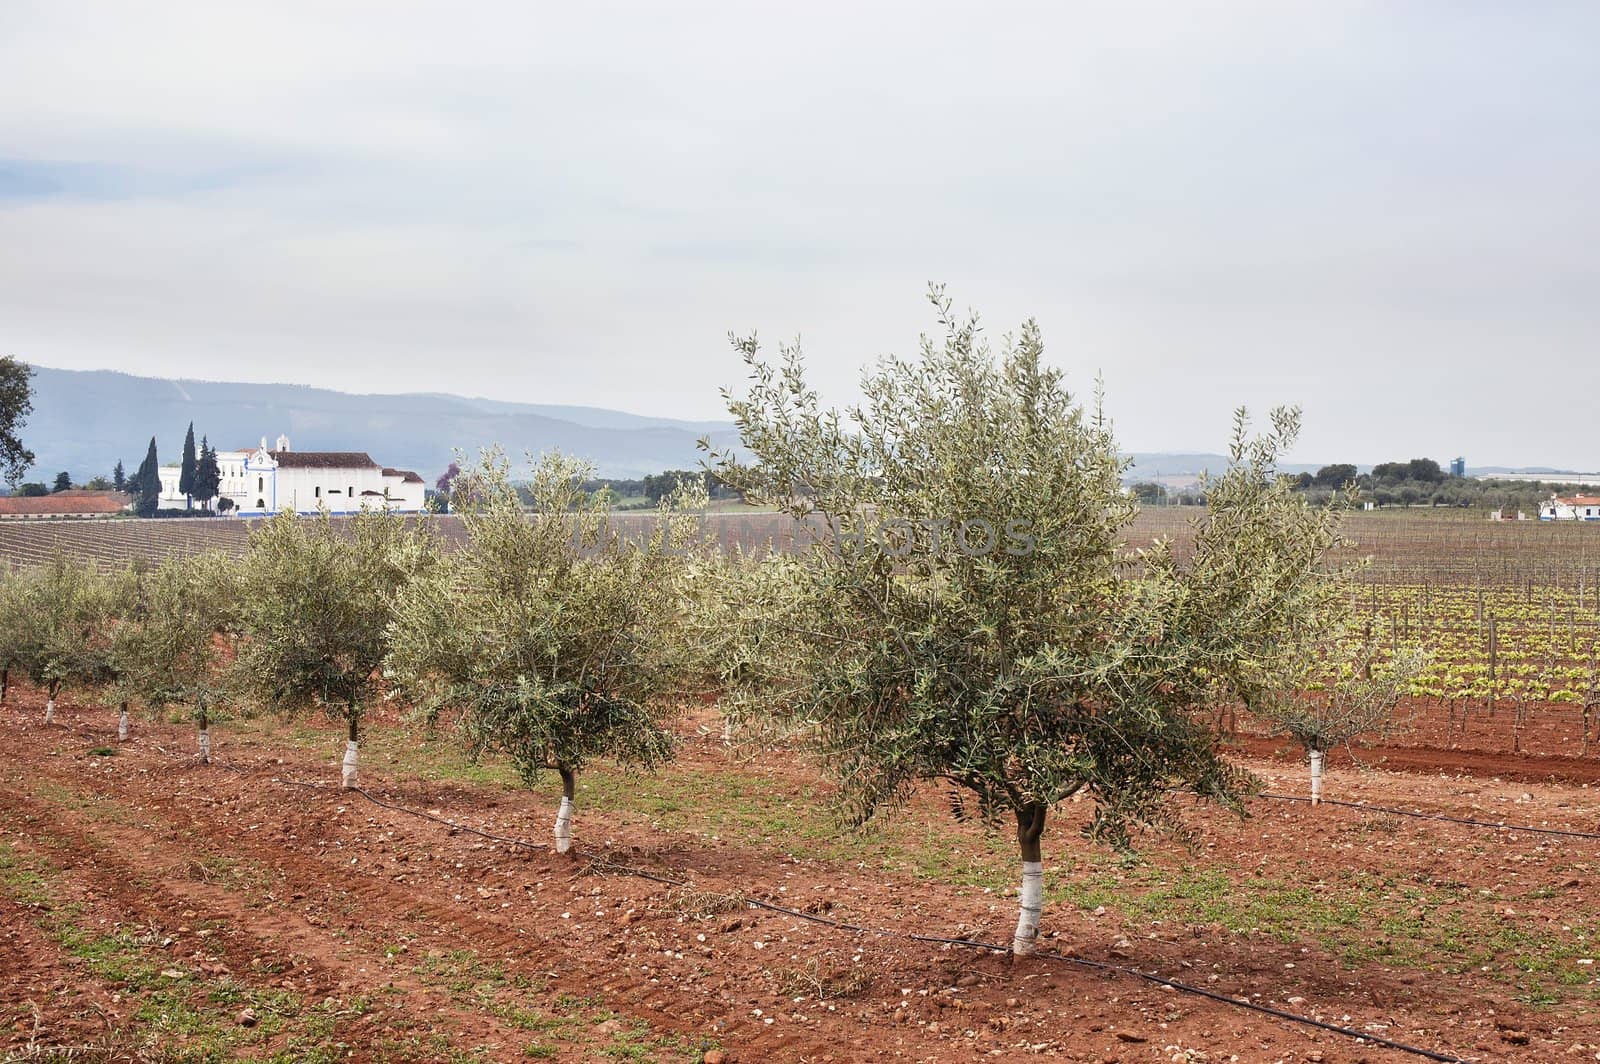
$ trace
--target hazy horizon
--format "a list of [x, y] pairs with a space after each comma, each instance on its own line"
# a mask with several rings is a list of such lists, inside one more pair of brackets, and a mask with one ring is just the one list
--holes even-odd
[[262, 10], [177, 2], [153, 8], [17, 2], [0, 14], [0, 55], [18, 91], [0, 103], [0, 353], [47, 366], [224, 381], [298, 383], [363, 394], [445, 393], [530, 403], [592, 406], [695, 422], [726, 417], [717, 389], [742, 382], [725, 333], [758, 331], [771, 344], [800, 335], [824, 395], [848, 404], [861, 368], [883, 354], [909, 354], [934, 321], [923, 297], [929, 279], [981, 313], [992, 342], [1031, 315], [1073, 388], [1086, 395], [1099, 371], [1122, 445], [1149, 453], [1221, 449], [1234, 406], [1302, 405], [1307, 427], [1292, 462], [1466, 456], [1470, 465], [1600, 467], [1587, 417], [1550, 411], [1554, 399], [1598, 384], [1594, 179], [1599, 171], [1600, 67], [1590, 55], [1600, 13], [1594, 6], [1304, 4], [903, 6], [779, 9], [707, 4], [552, 7], [286, 3]]
[[[687, 426], [719, 425], [732, 426], [732, 419], [685, 419], [649, 410], [623, 409], [592, 404], [551, 404], [529, 403], [528, 406], [578, 411], [592, 409], [655, 422], [677, 422]], [[153, 378], [110, 367], [88, 367], [77, 369], [36, 364], [39, 368], [59, 371], [88, 373], [107, 372], [184, 384], [222, 385], [233, 384], [320, 389], [324, 386], [288, 381], [270, 381], [248, 382], [199, 377]], [[1380, 457], [1342, 455], [1304, 455], [1284, 460], [1286, 465], [1325, 464], [1350, 462], [1360, 466], [1425, 457], [1435, 458], [1446, 469], [1452, 457], [1442, 457], [1438, 454], [1388, 455]], [[1143, 447], [1119, 437], [1118, 442], [1124, 454], [1157, 457], [1168, 455], [1182, 457], [1202, 455], [1221, 456], [1227, 451], [1224, 446], [1193, 446], [1159, 450]], [[340, 389], [323, 389], [358, 398], [402, 398], [434, 395], [478, 403], [501, 404], [517, 401], [448, 392], [351, 392]], [[1593, 473], [1588, 469], [1555, 466], [1550, 463], [1535, 462], [1518, 465], [1514, 468], [1553, 469], [1575, 474]], [[1468, 460], [1468, 468], [1501, 468], [1509, 465], [1486, 455], [1482, 460]], [[315, 438], [304, 438], [302, 443], [313, 448], [320, 446]], [[158, 438], [171, 435], [173, 431], [157, 431]]]

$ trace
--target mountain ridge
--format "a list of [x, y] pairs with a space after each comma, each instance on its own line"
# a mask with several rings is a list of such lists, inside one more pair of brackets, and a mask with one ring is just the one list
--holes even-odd
[[[144, 376], [119, 370], [72, 370], [34, 365], [34, 411], [24, 426], [24, 439], [38, 456], [26, 479], [47, 482], [64, 469], [80, 482], [109, 472], [119, 458], [130, 473], [137, 467], [153, 432], [163, 463], [176, 463], [189, 421], [220, 450], [247, 448], [285, 433], [300, 450], [364, 450], [383, 465], [416, 470], [431, 484], [461, 449], [470, 457], [483, 446], [502, 445], [513, 455], [555, 449], [590, 460], [602, 477], [634, 478], [672, 468], [696, 468], [702, 456], [696, 441], [706, 435], [716, 447], [737, 447], [738, 435], [734, 423], [659, 417], [585, 405], [525, 403], [437, 392], [355, 393], [295, 383], [261, 383]], [[1227, 456], [1209, 452], [1128, 452], [1127, 481], [1185, 479], [1227, 468]], [[1569, 473], [1544, 467], [1507, 468], [1487, 466], [1469, 468], [1469, 473]], [[1325, 463], [1284, 463], [1282, 472], [1314, 472]]]
[[162, 463], [176, 462], [188, 423], [221, 450], [244, 448], [285, 433], [300, 450], [364, 450], [383, 465], [417, 470], [431, 483], [461, 449], [472, 457], [481, 446], [502, 445], [513, 455], [555, 449], [593, 461], [599, 476], [635, 477], [669, 468], [690, 468], [699, 462], [698, 438], [708, 436], [717, 447], [735, 445], [738, 437], [733, 424], [654, 417], [596, 407], [517, 403], [436, 393], [352, 393], [293, 383], [267, 384], [143, 376], [118, 370], [71, 370], [35, 365], [33, 410], [24, 427], [24, 439], [38, 457], [27, 479], [48, 479], [65, 469], [78, 481], [109, 472], [119, 458], [130, 473], [142, 459], [151, 434], [155, 434]]

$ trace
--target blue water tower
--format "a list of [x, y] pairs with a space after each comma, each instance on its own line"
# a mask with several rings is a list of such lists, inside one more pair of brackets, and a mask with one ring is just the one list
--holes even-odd
[[1464, 457], [1455, 457], [1450, 464], [1450, 472], [1453, 477], [1465, 477], [1465, 461]]

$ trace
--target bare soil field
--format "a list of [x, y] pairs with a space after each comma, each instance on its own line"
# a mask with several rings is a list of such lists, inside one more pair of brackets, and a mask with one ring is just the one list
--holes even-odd
[[[1566, 780], [1600, 781], [1600, 714], [1591, 710], [1587, 718], [1582, 706], [1541, 702], [1516, 706], [1503, 704], [1493, 710], [1480, 703], [1411, 697], [1402, 702], [1398, 713], [1406, 723], [1399, 730], [1383, 739], [1382, 751], [1395, 756], [1402, 750], [1436, 758], [1439, 767], [1482, 765], [1490, 772], [1515, 772], [1525, 757], [1536, 779], [1552, 773]], [[1267, 725], [1240, 717], [1233, 724], [1239, 738], [1261, 738], [1267, 736]]]
[[[1372, 558], [1372, 578], [1382, 581], [1482, 585], [1563, 584], [1585, 579], [1592, 589], [1600, 578], [1600, 526], [1578, 522], [1490, 522], [1476, 510], [1417, 509], [1350, 513], [1342, 526], [1352, 543], [1348, 556]], [[45, 562], [59, 553], [116, 567], [136, 560], [153, 563], [210, 549], [241, 555], [260, 519], [228, 517], [176, 519], [0, 520], [0, 561], [22, 566]], [[704, 520], [705, 536], [723, 549], [788, 551], [813, 543], [827, 531], [818, 523], [802, 525], [780, 513], [737, 511], [708, 513]], [[1193, 539], [1193, 522], [1204, 517], [1204, 509], [1192, 507], [1156, 507], [1142, 510], [1127, 531], [1127, 543], [1134, 548], [1167, 537], [1183, 555]], [[626, 534], [643, 534], [654, 522], [651, 512], [620, 512], [613, 515], [614, 526]], [[459, 517], [446, 515], [421, 518], [448, 543], [459, 542], [465, 534]]]
[[[339, 729], [266, 720], [226, 722], [216, 729], [215, 764], [196, 763], [188, 724], [138, 722], [131, 742], [116, 744], [114, 713], [65, 703], [47, 728], [38, 694], [21, 688], [0, 714], [0, 1054], [14, 1060], [753, 1060], [1394, 1061], [1423, 1058], [1108, 970], [904, 938], [904, 934], [1005, 943], [1014, 922], [1014, 850], [1001, 831], [951, 820], [944, 796], [931, 791], [870, 834], [843, 831], [826, 811], [827, 785], [787, 753], [741, 762], [722, 746], [706, 713], [686, 716], [680, 759], [657, 777], [592, 771], [579, 780], [576, 857], [510, 843], [548, 839], [553, 789], [529, 791], [498, 766], [469, 764], [452, 745], [392, 722], [375, 725], [363, 751], [369, 797], [336, 789]], [[1069, 803], [1046, 835], [1045, 947], [1066, 957], [1116, 965], [1465, 1060], [1600, 1060], [1596, 923], [1590, 899], [1600, 870], [1600, 842], [1259, 798], [1245, 821], [1196, 806], [1189, 844], [1152, 837], [1137, 856], [1114, 855], [1079, 838], [1089, 805]], [[1486, 762], [1475, 776], [1334, 767], [1328, 796], [1526, 825], [1600, 833], [1600, 796], [1586, 783], [1515, 781]], [[1243, 752], [1270, 792], [1302, 793], [1302, 770], [1259, 742]], [[1538, 759], [1504, 758], [1526, 780]]]

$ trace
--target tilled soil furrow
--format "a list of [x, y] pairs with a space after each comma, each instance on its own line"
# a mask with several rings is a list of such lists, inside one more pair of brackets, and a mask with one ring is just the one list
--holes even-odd
[[[548, 1052], [607, 1049], [601, 1028], [643, 1019], [655, 1031], [716, 1040], [743, 1059], [854, 1059], [865, 1055], [942, 1060], [1076, 1053], [1083, 1059], [1171, 1060], [1186, 1046], [1236, 1051], [1242, 1059], [1401, 1060], [1402, 1055], [1111, 975], [823, 928], [784, 914], [736, 908], [703, 916], [683, 895], [753, 894], [867, 926], [1006, 939], [1013, 903], [1003, 898], [839, 860], [768, 852], [752, 841], [660, 830], [641, 814], [586, 814], [587, 839], [608, 857], [691, 882], [685, 888], [607, 873], [604, 864], [529, 852], [374, 805], [333, 785], [336, 774], [312, 752], [253, 733], [219, 747], [227, 762], [203, 767], [179, 754], [188, 735], [182, 726], [148, 725], [113, 758], [85, 757], [94, 732], [21, 728], [11, 788], [28, 790], [49, 834], [88, 836], [123, 858], [110, 875], [169, 881], [161, 906], [206, 915], [221, 906], [266, 949], [317, 962], [331, 987], [390, 979], [399, 989], [391, 1006], [493, 1031], [498, 1045], [512, 1046], [522, 1030], [497, 1026], [504, 1017], [471, 998], [477, 976], [445, 973], [458, 950], [529, 983], [525, 1004], [584, 1015], [536, 1034]], [[1478, 1056], [1523, 1036], [1547, 1046], [1563, 1034], [1476, 969], [1449, 983], [1376, 962], [1344, 966], [1335, 947], [1207, 922], [1193, 927], [1051, 901], [1052, 922], [1085, 956], [1169, 972], [1193, 982], [1359, 1025]], [[548, 828], [538, 798], [503, 788], [399, 776], [389, 781], [379, 767], [368, 782], [379, 796], [500, 834], [541, 839]], [[1316, 827], [1344, 850], [1372, 841], [1348, 813], [1316, 819], [1295, 807], [1260, 818], [1252, 830], [1219, 824], [1223, 846], [1270, 832], [1276, 841], [1245, 843], [1262, 856], [1301, 853], [1293, 833]], [[195, 870], [222, 858], [269, 873], [271, 883], [251, 889]], [[1433, 829], [1421, 850], [1408, 833], [1371, 837], [1412, 846], [1429, 868], [1460, 831]], [[1497, 1009], [1491, 1025], [1471, 1011], [1481, 989]], [[682, 758], [722, 759], [688, 744]], [[1588, 1037], [1587, 1024], [1565, 1036], [1574, 1047]], [[85, 802], [123, 810], [111, 816]]]
[[[431, 1025], [470, 1035], [473, 1043], [517, 1044], [519, 1034], [490, 1015], [453, 1008], [404, 965], [395, 964], [363, 934], [332, 936], [324, 925], [329, 922], [297, 911], [271, 894], [250, 894], [194, 879], [194, 869], [220, 853], [218, 849], [197, 844], [193, 835], [183, 850], [160, 844], [148, 830], [89, 817], [8, 787], [0, 788], [0, 803], [31, 814], [43, 852], [75, 879], [91, 885], [126, 919], [178, 932], [186, 940], [196, 939], [188, 925], [220, 924], [220, 930], [192, 943], [206, 947], [185, 958], [213, 975], [225, 975], [293, 991], [309, 998], [383, 991], [386, 1007], [404, 1012], [425, 1008]], [[306, 883], [304, 864], [284, 871], [284, 884]], [[462, 939], [452, 935], [447, 948], [466, 948]], [[350, 894], [329, 888], [325, 896], [336, 900]]]
[[[419, 935], [416, 949], [467, 950], [514, 973], [550, 983], [553, 994], [588, 998], [600, 993], [606, 1006], [633, 1014], [655, 1027], [695, 1037], [704, 1031], [704, 999], [649, 981], [607, 981], [608, 991], [571, 971], [570, 957], [592, 950], [591, 936], [576, 934], [567, 920], [542, 931], [536, 922], [509, 923], [516, 917], [487, 917], [469, 904], [436, 900], [435, 888], [418, 882], [395, 883], [380, 874], [348, 865], [346, 852], [307, 854], [272, 840], [275, 834], [263, 820], [259, 831], [242, 831], [212, 800], [174, 797], [170, 792], [138, 794], [138, 816], [158, 818], [149, 827], [134, 827], [104, 819], [90, 820], [12, 791], [4, 796], [47, 820], [49, 833], [81, 840], [98, 851], [99, 881], [107, 890], [138, 877], [158, 884], [171, 903], [152, 908], [146, 899], [137, 912], [183, 911], [186, 907], [248, 929], [261, 913], [267, 926], [251, 945], [262, 953], [293, 956], [320, 972], [320, 993], [360, 986], [378, 971], [384, 980], [427, 998], [426, 1010], [438, 1017], [440, 1004], [382, 954], [383, 936], [399, 931]], [[192, 864], [221, 855], [246, 859], [272, 869], [288, 897], [250, 899], [266, 909], [252, 909], [227, 889], [186, 879]], [[572, 860], [545, 855], [518, 859], [521, 875], [561, 880], [577, 877], [583, 868]], [[756, 1017], [726, 1016], [717, 1034], [752, 1046], [774, 1041]], [[102, 799], [116, 802], [123, 790], [119, 780], [63, 774], [45, 777], [65, 787], [81, 786]], [[348, 807], [359, 797], [312, 791], [294, 807], [300, 812]], [[476, 1012], [456, 1017], [480, 1041], [501, 1033], [495, 1020]], [[213, 782], [233, 779], [259, 788], [264, 782], [191, 766], [183, 774], [204, 773]], [[394, 829], [415, 832], [418, 846], [428, 841], [405, 817], [391, 814]], [[782, 1048], [806, 1056], [812, 1051], [790, 1037]], [[334, 925], [351, 932], [343, 941], [333, 939], [327, 929]], [[138, 862], [119, 859], [115, 854], [138, 854]], [[391, 914], [371, 923], [367, 914]]]

